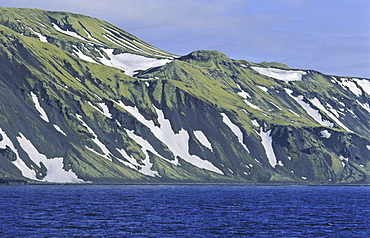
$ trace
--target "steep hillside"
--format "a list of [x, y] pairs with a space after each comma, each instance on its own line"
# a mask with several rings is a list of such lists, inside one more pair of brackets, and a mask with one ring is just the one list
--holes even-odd
[[104, 21], [76, 14], [27, 9], [0, 8], [0, 177], [5, 181], [23, 180], [44, 182], [101, 183], [215, 183], [304, 183], [325, 184], [348, 183], [369, 183], [370, 167], [370, 79], [330, 76], [311, 70], [296, 70], [279, 63], [254, 63], [243, 60], [233, 60], [218, 51], [196, 51], [181, 57], [163, 51]]

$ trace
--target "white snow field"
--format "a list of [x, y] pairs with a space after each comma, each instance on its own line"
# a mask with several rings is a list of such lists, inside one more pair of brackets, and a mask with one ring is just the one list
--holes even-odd
[[304, 71], [291, 70], [287, 70], [275, 68], [267, 68], [251, 66], [252, 69], [256, 71], [260, 74], [270, 77], [287, 82], [292, 81], [300, 81], [302, 80], [302, 76], [306, 74], [306, 72]]

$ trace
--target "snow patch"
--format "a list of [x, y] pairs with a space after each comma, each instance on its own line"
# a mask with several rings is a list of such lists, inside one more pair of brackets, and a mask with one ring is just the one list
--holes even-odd
[[94, 108], [94, 109], [102, 114], [108, 118], [112, 119], [112, 115], [109, 111], [109, 109], [105, 103], [98, 103], [98, 105], [103, 109], [100, 109], [94, 105], [90, 102], [88, 102], [89, 105]]
[[261, 74], [266, 76], [270, 77], [287, 82], [292, 81], [300, 81], [302, 80], [302, 76], [306, 74], [306, 72], [302, 71], [290, 70], [286, 70], [275, 68], [265, 68], [252, 66], [251, 68]]
[[74, 47], [74, 51], [79, 58], [86, 61], [94, 63], [98, 63], [90, 57], [84, 54], [78, 49]]
[[47, 115], [43, 108], [41, 106], [38, 100], [38, 97], [32, 92], [31, 91], [31, 96], [35, 105], [35, 106], [37, 110], [40, 114], [40, 116], [44, 121], [49, 122], [48, 116]]
[[277, 160], [273, 149], [272, 144], [273, 141], [271, 135], [270, 137], [271, 131], [272, 130], [266, 131], [268, 132], [263, 132], [263, 130], [261, 127], [260, 135], [262, 140], [262, 144], [265, 149], [267, 157], [271, 166], [275, 168], [275, 167], [277, 164]]
[[238, 88], [241, 92], [236, 93], [239, 95], [244, 99], [248, 98], [246, 97], [251, 98], [250, 94], [247, 92], [246, 92], [243, 90], [242, 89], [240, 86], [241, 85], [237, 85]]
[[138, 55], [127, 53], [120, 54], [114, 55], [113, 53], [114, 49], [103, 49], [110, 59], [110, 60], [106, 59], [105, 57], [101, 58], [101, 62], [105, 65], [118, 68], [124, 70], [126, 75], [133, 76], [135, 70], [144, 70], [152, 67], [156, 67], [161, 66], [173, 60], [166, 59], [162, 59], [150, 58]]
[[257, 120], [255, 119], [251, 121], [254, 126], [256, 127], [260, 127], [260, 126]]
[[322, 136], [322, 137], [326, 138], [330, 138], [331, 135], [332, 134], [327, 131], [329, 130], [324, 130], [320, 132]]
[[53, 125], [56, 130], [65, 136], [67, 136], [67, 134], [57, 125], [55, 124]]
[[349, 159], [342, 156], [339, 156], [340, 161], [341, 160], [343, 168], [344, 166], [345, 168], [346, 163], [348, 163]]
[[206, 147], [208, 148], [213, 152], [212, 146], [205, 134], [201, 131], [194, 131], [194, 134], [195, 136], [198, 140], [199, 141]]
[[256, 86], [262, 90], [267, 93], [268, 92], [268, 88], [267, 88], [263, 86]]
[[47, 182], [68, 183], [81, 183], [85, 181], [79, 179], [76, 175], [72, 170], [66, 171], [63, 168], [63, 158], [57, 158], [49, 159], [44, 155], [39, 152], [34, 146], [31, 141], [29, 141], [21, 132], [17, 139], [22, 148], [29, 156], [32, 161], [37, 164], [44, 164], [47, 169], [47, 175], [42, 179]]
[[249, 154], [250, 152], [250, 151], [244, 143], [243, 140], [244, 135], [243, 134], [239, 127], [233, 123], [225, 113], [221, 113], [223, 120], [223, 121], [232, 131], [236, 136], [238, 138], [239, 142], [245, 149]]
[[42, 34], [37, 32], [30, 28], [29, 28], [32, 32], [38, 36], [40, 41], [43, 42], [48, 42], [47, 39], [48, 38], [42, 35]]
[[247, 100], [246, 98], [244, 101], [248, 106], [257, 110], [258, 110], [262, 111], [263, 110], [259, 107], [253, 104], [248, 101]]
[[64, 34], [80, 39], [86, 41], [86, 39], [82, 37], [75, 32], [67, 30], [66, 31], [61, 29], [59, 26], [53, 23], [52, 22], [52, 26], [58, 31]]
[[366, 147], [369, 151], [370, 149], [370, 145], [366, 145]]
[[6, 148], [7, 145], [15, 153], [17, 157], [17, 160], [12, 162], [22, 173], [23, 176], [30, 179], [36, 179], [36, 177], [34, 171], [28, 167], [20, 157], [18, 153], [18, 150], [15, 148], [13, 143], [8, 136], [4, 130], [0, 128], [0, 133], [3, 137], [3, 139], [4, 140], [0, 141], [0, 148]]
[[365, 79], [354, 79], [357, 83], [363, 90], [363, 92], [364, 90], [366, 94], [370, 95], [370, 81]]

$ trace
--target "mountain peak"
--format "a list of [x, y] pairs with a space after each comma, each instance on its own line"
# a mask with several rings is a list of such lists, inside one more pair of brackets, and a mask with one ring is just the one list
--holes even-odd
[[187, 55], [181, 57], [178, 59], [186, 61], [186, 60], [205, 61], [214, 60], [225, 59], [229, 59], [226, 55], [216, 50], [196, 50], [198, 51], [194, 51]]

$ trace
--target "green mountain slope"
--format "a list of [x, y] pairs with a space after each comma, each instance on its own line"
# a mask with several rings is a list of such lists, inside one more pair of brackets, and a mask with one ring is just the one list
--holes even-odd
[[316, 184], [355, 183], [368, 183], [370, 171], [370, 106], [370, 79], [327, 76], [311, 70], [296, 70], [279, 63], [254, 63], [243, 60], [233, 60], [218, 51], [196, 51], [180, 57], [156, 48], [104, 21], [76, 14], [27, 9], [0, 8], [0, 177], [6, 180], [23, 180], [44, 182], [145, 183], [214, 183], [312, 183]]

